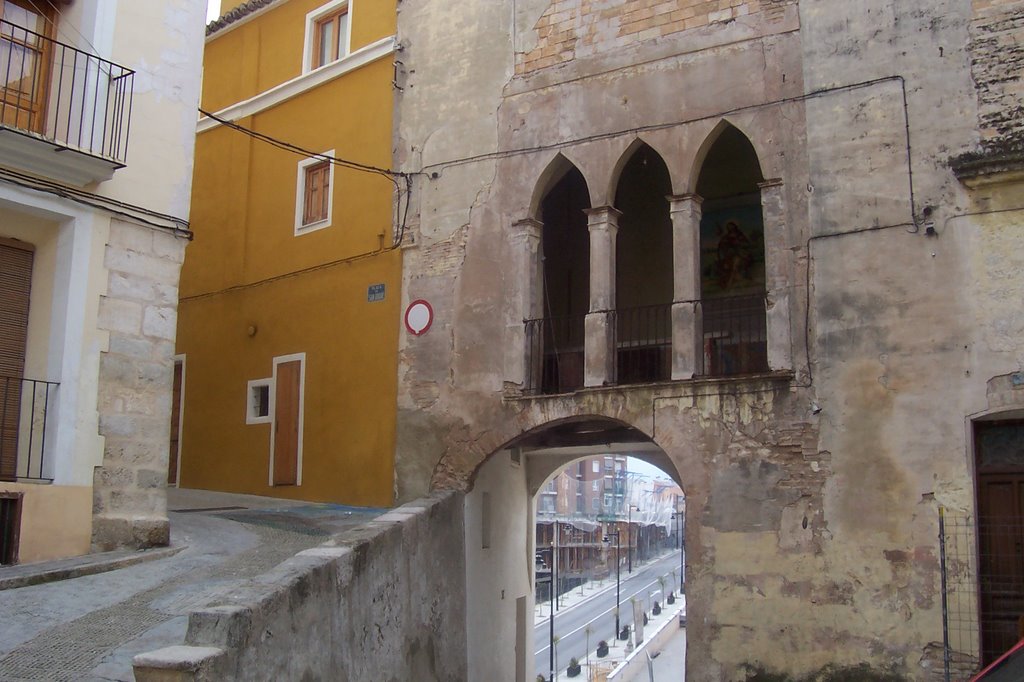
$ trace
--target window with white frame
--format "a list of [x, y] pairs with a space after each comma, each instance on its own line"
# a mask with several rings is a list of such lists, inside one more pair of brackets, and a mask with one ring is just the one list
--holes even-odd
[[253, 424], [270, 423], [271, 405], [271, 388], [272, 379], [267, 379], [250, 380], [247, 384], [247, 405], [246, 424]]
[[306, 29], [304, 63], [304, 71], [314, 70], [345, 57], [349, 53], [350, 17], [350, 0], [334, 0], [314, 10], [306, 15]]
[[296, 235], [330, 226], [333, 201], [333, 179], [334, 165], [324, 157], [332, 157], [335, 150], [330, 150], [317, 157], [309, 158], [299, 162], [297, 176], [295, 231]]

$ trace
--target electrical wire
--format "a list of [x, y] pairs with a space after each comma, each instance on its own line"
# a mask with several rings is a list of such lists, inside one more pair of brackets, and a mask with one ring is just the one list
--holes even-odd
[[0, 179], [11, 184], [27, 189], [42, 192], [141, 223], [153, 228], [170, 232], [178, 236], [191, 240], [193, 236], [187, 220], [168, 214], [161, 213], [150, 209], [94, 193], [76, 189], [4, 168], [0, 167]]
[[297, 145], [251, 129], [240, 125], [232, 121], [225, 119], [203, 109], [199, 108], [201, 114], [229, 128], [237, 131], [281, 149], [309, 158], [316, 158], [348, 169], [378, 174], [389, 179], [398, 187], [394, 179], [406, 176], [408, 174], [371, 165], [365, 164], [310, 150]]
[[908, 104], [905, 78], [901, 75], [889, 75], [855, 83], [816, 89], [811, 92], [761, 103], [741, 106], [710, 114], [664, 123], [653, 124], [585, 136], [560, 142], [497, 151], [427, 164], [414, 174], [426, 173], [433, 178], [446, 168], [482, 161], [499, 160], [520, 155], [563, 149], [586, 143], [678, 127], [704, 121], [717, 119], [759, 109], [806, 101], [831, 94], [868, 88], [885, 82], [898, 82], [902, 93], [905, 141], [910, 189], [910, 210], [913, 224], [917, 228], [915, 195], [911, 165], [911, 142]]
[[281, 139], [248, 128], [199, 108], [201, 114], [230, 129], [277, 148], [307, 158], [315, 158], [351, 170], [368, 173], [384, 177], [393, 185], [396, 195], [393, 223], [392, 243], [388, 246], [343, 257], [297, 270], [196, 295], [181, 297], [180, 301], [194, 301], [265, 285], [300, 275], [362, 260], [387, 253], [399, 248], [403, 245], [410, 210], [413, 175], [358, 162], [311, 150]]

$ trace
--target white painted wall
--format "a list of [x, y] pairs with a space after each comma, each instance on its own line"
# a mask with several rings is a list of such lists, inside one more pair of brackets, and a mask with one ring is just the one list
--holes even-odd
[[107, 334], [97, 329], [97, 311], [100, 293], [106, 290], [106, 274], [103, 265], [103, 251], [110, 219], [89, 208], [65, 201], [51, 195], [28, 191], [6, 183], [0, 183], [0, 234], [35, 244], [37, 248], [33, 277], [32, 302], [30, 313], [26, 377], [60, 382], [48, 419], [49, 425], [45, 472], [59, 485], [91, 485], [93, 468], [102, 462], [102, 439], [98, 436], [97, 401], [99, 351], [106, 348]]
[[[527, 492], [525, 468], [512, 465], [509, 451], [503, 450], [495, 454], [478, 471], [474, 487], [465, 497], [466, 601], [468, 676], [469, 682], [498, 682], [515, 680], [516, 662], [516, 599], [526, 597], [525, 622], [524, 661], [533, 662], [532, 533], [532, 502]], [[483, 547], [484, 494], [489, 500], [490, 531], [488, 548]], [[533, 680], [533, 675], [528, 673], [526, 679]]]

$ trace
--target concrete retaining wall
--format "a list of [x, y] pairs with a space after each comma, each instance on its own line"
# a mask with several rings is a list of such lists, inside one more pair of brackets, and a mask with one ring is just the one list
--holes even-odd
[[212, 605], [191, 613], [185, 646], [171, 647], [137, 656], [133, 664], [138, 682], [224, 680], [338, 680], [421, 681], [466, 679], [463, 495], [450, 492], [408, 503], [356, 529], [340, 534], [321, 546], [300, 553], [269, 572], [243, 584]]

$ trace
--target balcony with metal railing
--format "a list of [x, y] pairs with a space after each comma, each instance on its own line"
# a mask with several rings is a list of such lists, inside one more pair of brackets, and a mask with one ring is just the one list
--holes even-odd
[[134, 71], [4, 20], [0, 20], [0, 156], [3, 164], [25, 171], [80, 185], [110, 179], [115, 170], [125, 166], [131, 117]]
[[[765, 294], [746, 295], [705, 299], [699, 302], [701, 325], [697, 338], [702, 339], [702, 352], [696, 363], [696, 376], [712, 378], [754, 375], [768, 372], [766, 306]], [[663, 304], [616, 310], [608, 314], [614, 328], [615, 385], [634, 385], [670, 381], [672, 374], [672, 304]], [[529, 395], [565, 393], [583, 388], [584, 382], [585, 316], [543, 318], [526, 321], [527, 359], [527, 379], [524, 392]]]
[[52, 441], [50, 412], [55, 403], [58, 383], [17, 377], [0, 376], [0, 481], [19, 481], [50, 482], [54, 479], [48, 472], [46, 457], [48, 439]]

